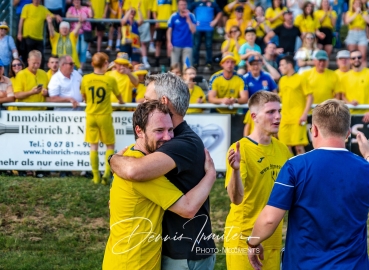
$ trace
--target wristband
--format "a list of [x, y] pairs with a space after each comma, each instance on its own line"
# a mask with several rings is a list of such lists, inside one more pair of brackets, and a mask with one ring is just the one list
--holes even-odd
[[115, 155], [113, 154], [109, 156], [107, 160], [107, 161], [110, 167], [110, 162], [111, 158]]
[[247, 245], [251, 248], [255, 248], [259, 246], [261, 244], [253, 245], [249, 243], [250, 239], [251, 239], [253, 238], [249, 236], [247, 239], [246, 244], [247, 242]]

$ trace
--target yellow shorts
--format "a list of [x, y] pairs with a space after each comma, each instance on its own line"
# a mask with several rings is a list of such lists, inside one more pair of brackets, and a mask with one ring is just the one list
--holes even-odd
[[86, 122], [85, 141], [92, 144], [96, 144], [100, 141], [106, 145], [110, 145], [115, 143], [115, 136], [113, 124], [113, 120], [111, 115], [97, 115], [87, 114], [86, 118]]
[[[243, 253], [232, 252], [233, 248], [229, 248], [230, 252], [226, 252], [226, 260], [227, 270], [253, 270], [253, 268], [249, 262], [248, 258], [247, 253], [241, 252]], [[270, 250], [264, 250], [264, 259], [265, 260], [261, 261], [263, 265], [262, 269], [265, 270], [279, 270], [280, 268], [280, 250], [274, 249]]]
[[303, 146], [308, 145], [307, 130], [307, 129], [306, 125], [302, 126], [298, 124], [283, 124], [283, 122], [280, 126], [278, 136], [279, 140], [283, 143], [289, 146]]

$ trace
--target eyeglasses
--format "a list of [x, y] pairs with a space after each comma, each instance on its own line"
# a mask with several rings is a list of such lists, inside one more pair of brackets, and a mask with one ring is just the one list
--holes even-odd
[[235, 31], [230, 31], [230, 33], [237, 33], [239, 31], [237, 30], [233, 30]]
[[354, 60], [358, 59], [358, 60], [362, 59], [362, 56], [355, 56], [350, 58], [352, 59], [350, 60]]
[[71, 66], [74, 66], [74, 62], [69, 62], [71, 63], [63, 63]]
[[13, 67], [21, 66], [22, 68], [22, 64], [20, 63], [16, 63], [18, 64], [12, 64], [12, 68]]
[[309, 37], [306, 37], [306, 39], [313, 39], [315, 38], [311, 36], [307, 36]]

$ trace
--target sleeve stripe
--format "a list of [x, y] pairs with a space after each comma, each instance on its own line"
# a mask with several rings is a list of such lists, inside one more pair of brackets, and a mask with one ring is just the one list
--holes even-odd
[[289, 185], [277, 182], [274, 183], [277, 184], [288, 187], [293, 188], [295, 187], [290, 185]]

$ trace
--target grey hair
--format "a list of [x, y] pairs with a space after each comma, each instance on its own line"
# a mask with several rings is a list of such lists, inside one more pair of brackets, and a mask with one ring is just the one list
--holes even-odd
[[62, 55], [64, 56], [60, 56], [59, 59], [59, 65], [60, 67], [64, 65], [63, 64], [67, 62], [67, 58], [72, 56], [66, 55]]
[[185, 116], [187, 109], [188, 109], [190, 96], [188, 87], [186, 83], [179, 77], [169, 72], [167, 73], [151, 75], [147, 76], [145, 82], [147, 86], [150, 82], [154, 82], [154, 88], [159, 100], [164, 96], [168, 98], [171, 102], [175, 110], [178, 115]]

